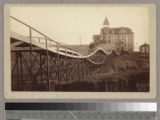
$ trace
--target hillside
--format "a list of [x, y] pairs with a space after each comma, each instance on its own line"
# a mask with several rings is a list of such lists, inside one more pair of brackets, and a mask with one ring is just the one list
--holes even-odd
[[127, 91], [136, 92], [145, 92], [149, 91], [149, 57], [147, 56], [144, 57], [142, 54], [138, 53], [126, 54], [128, 53], [124, 53], [118, 56], [112, 55], [111, 55], [105, 58], [105, 62], [102, 66], [98, 68], [93, 70], [93, 72], [91, 69], [92, 75], [84, 79], [84, 81], [72, 83], [70, 84], [57, 86], [55, 89], [57, 90], [72, 91], [103, 91], [114, 92], [119, 91], [123, 92]]

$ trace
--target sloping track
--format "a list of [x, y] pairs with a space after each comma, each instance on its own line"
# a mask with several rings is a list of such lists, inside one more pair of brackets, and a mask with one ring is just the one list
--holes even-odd
[[[108, 50], [103, 48], [99, 48], [93, 51], [86, 55], [82, 55], [75, 49], [71, 48], [67, 45], [56, 41], [52, 39], [40, 32], [34, 28], [13, 17], [9, 17], [13, 20], [19, 23], [28, 28], [29, 35], [22, 35], [20, 30], [19, 34], [17, 31], [10, 31], [11, 53], [11, 59], [12, 81], [12, 91], [32, 91], [39, 90], [44, 91], [42, 90], [53, 91], [56, 85], [65, 84], [76, 82], [85, 81], [89, 77], [93, 75], [96, 70], [102, 67], [105, 62], [106, 57], [113, 54], [119, 55], [121, 50], [116, 49], [112, 49]], [[39, 36], [33, 35], [33, 31], [41, 35]], [[18, 26], [15, 27], [18, 28]]]
[[43, 49], [47, 49], [49, 51], [65, 56], [75, 58], [82, 59], [86, 59], [92, 63], [95, 64], [103, 64], [101, 63], [95, 63], [97, 62], [90, 60], [92, 59], [88, 59], [100, 51], [102, 51], [104, 54], [109, 55], [113, 53], [114, 52], [118, 55], [120, 54], [120, 50], [118, 48], [116, 49], [107, 49], [109, 50], [102, 48], [98, 48], [91, 53], [87, 55], [82, 55], [75, 49], [73, 49], [62, 43], [56, 41], [52, 39], [40, 32], [34, 28], [19, 20], [11, 16], [10, 16], [12, 19], [30, 28], [30, 32], [33, 31], [34, 31], [42, 35], [43, 37], [43, 38], [32, 36], [27, 36], [21, 35], [15, 32], [16, 31], [11, 31], [10, 33], [10, 37], [26, 43], [31, 44], [38, 47]]

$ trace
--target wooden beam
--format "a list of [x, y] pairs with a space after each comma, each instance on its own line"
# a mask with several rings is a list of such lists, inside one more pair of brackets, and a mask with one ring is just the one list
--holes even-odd
[[[11, 48], [11, 51], [29, 51], [30, 49], [30, 47], [15, 47]], [[40, 48], [36, 47], [32, 47], [32, 50], [43, 50]]]
[[11, 48], [21, 44], [25, 42], [20, 41], [16, 41], [18, 42], [11, 43]]

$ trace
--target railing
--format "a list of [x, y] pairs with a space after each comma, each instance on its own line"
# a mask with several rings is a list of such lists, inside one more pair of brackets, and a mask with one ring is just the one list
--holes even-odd
[[[56, 47], [57, 48], [57, 52], [59, 52], [60, 48], [64, 48], [67, 54], [68, 49], [70, 52], [78, 53], [76, 52], [78, 51], [72, 48], [66, 46], [68, 45], [65, 45], [54, 40], [50, 38], [46, 35], [39, 31], [27, 24], [23, 22], [12, 16], [9, 17], [16, 21], [29, 28], [29, 32], [30, 44], [32, 44], [32, 40], [35, 38], [39, 39], [37, 41], [37, 42], [42, 44], [46, 44], [45, 45], [47, 51], [49, 46], [49, 48]], [[44, 37], [40, 37], [32, 36], [33, 31], [36, 32], [42, 36]], [[32, 45], [31, 46], [32, 48]]]

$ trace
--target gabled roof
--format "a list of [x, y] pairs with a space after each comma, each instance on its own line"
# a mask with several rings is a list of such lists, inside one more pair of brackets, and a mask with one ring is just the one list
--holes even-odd
[[140, 47], [149, 46], [149, 44], [145, 43], [140, 46]]

